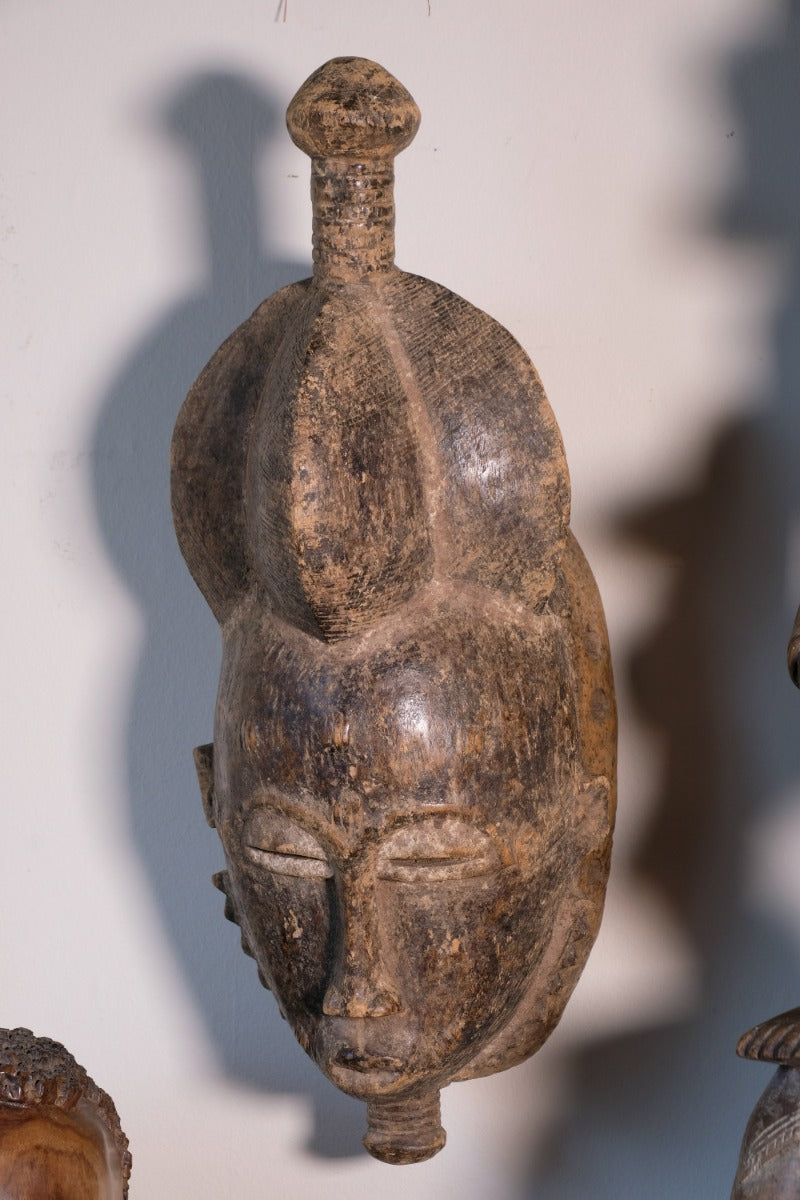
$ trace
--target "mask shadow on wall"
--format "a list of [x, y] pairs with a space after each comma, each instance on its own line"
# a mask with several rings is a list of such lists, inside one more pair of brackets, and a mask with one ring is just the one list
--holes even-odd
[[[700, 995], [686, 1018], [586, 1045], [569, 1064], [574, 1104], [549, 1137], [546, 1159], [531, 1173], [526, 1196], [562, 1200], [590, 1194], [596, 1200], [657, 1194], [666, 1200], [729, 1195], [746, 1120], [773, 1069], [736, 1059], [736, 1040], [750, 1025], [800, 1003], [797, 932], [751, 895], [755, 831], [790, 823], [800, 787], [800, 700], [786, 672], [786, 645], [799, 595], [788, 597], [787, 566], [793, 531], [800, 516], [800, 281], [796, 267], [772, 321], [773, 390], [753, 399], [743, 414], [723, 424], [709, 441], [703, 470], [685, 493], [651, 497], [619, 516], [617, 535], [675, 564], [675, 579], [666, 608], [619, 674], [627, 673], [638, 715], [663, 746], [663, 766], [654, 813], [633, 865], [634, 874], [664, 898], [698, 962]], [[785, 12], [786, 37], [741, 51], [722, 70], [732, 123], [720, 136], [736, 137], [740, 155], [739, 176], [731, 194], [712, 213], [690, 213], [684, 237], [727, 244], [732, 252], [782, 239], [796, 258], [800, 221], [800, 5]], [[621, 788], [620, 805], [637, 803]]]
[[161, 316], [127, 358], [104, 397], [95, 433], [94, 476], [95, 502], [106, 549], [142, 614], [142, 641], [128, 696], [124, 781], [129, 807], [130, 831], [172, 951], [223, 1070], [229, 1077], [271, 1093], [303, 1095], [316, 1111], [310, 1151], [327, 1158], [361, 1154], [362, 1106], [334, 1089], [303, 1054], [283, 1025], [273, 999], [259, 986], [253, 964], [241, 954], [235, 929], [223, 920], [223, 900], [209, 879], [224, 863], [216, 834], [205, 825], [192, 758], [193, 746], [211, 740], [214, 701], [219, 673], [219, 632], [181, 557], [172, 526], [169, 491], [169, 449], [174, 423], [185, 394], [217, 346], [270, 292], [310, 273], [310, 263], [286, 261], [269, 249], [269, 216], [257, 191], [256, 166], [272, 140], [284, 138], [283, 107], [258, 85], [240, 75], [210, 72], [192, 76], [174, 91], [156, 117], [178, 153], [188, 156], [197, 180], [197, 199], [207, 250], [203, 284]]

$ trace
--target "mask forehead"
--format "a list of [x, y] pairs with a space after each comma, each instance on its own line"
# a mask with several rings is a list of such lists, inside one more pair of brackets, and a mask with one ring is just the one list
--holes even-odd
[[257, 648], [241, 637], [229, 647], [217, 720], [217, 785], [220, 802], [230, 810], [281, 797], [311, 807], [321, 818], [343, 823], [379, 821], [383, 815], [443, 806], [471, 811], [488, 819], [536, 821], [539, 810], [550, 807], [572, 783], [575, 771], [575, 720], [569, 668], [557, 623], [544, 621], [502, 628], [452, 612], [447, 619], [433, 620], [423, 630], [382, 649], [346, 656], [319, 655], [311, 639], [280, 639], [272, 628]]

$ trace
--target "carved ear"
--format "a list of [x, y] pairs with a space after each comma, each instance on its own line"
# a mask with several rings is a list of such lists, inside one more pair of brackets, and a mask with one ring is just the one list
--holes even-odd
[[213, 742], [199, 746], [194, 749], [193, 754], [205, 816], [210, 827], [215, 827], [214, 802], [214, 777], [213, 773], [214, 751]]

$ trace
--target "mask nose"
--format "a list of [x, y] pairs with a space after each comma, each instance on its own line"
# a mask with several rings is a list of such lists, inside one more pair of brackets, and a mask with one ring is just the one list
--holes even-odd
[[325, 1016], [337, 1016], [357, 1019], [369, 1017], [375, 1018], [392, 1015], [401, 1011], [402, 1007], [399, 997], [394, 989], [383, 981], [355, 977], [355, 973], [342, 972], [340, 977], [331, 981], [324, 994], [322, 1008]]
[[341, 880], [339, 888], [339, 917], [331, 945], [332, 967], [322, 1001], [322, 1010], [325, 1016], [354, 1018], [383, 1017], [402, 1012], [403, 1006], [399, 992], [390, 979], [382, 961], [380, 932], [374, 883], [362, 877]]

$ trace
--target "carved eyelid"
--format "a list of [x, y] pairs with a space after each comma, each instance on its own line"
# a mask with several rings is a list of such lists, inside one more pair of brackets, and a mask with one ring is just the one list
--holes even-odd
[[500, 866], [500, 856], [496, 844], [488, 834], [474, 825], [460, 818], [446, 817], [430, 817], [398, 829], [382, 843], [378, 857], [378, 874], [381, 879], [396, 882], [433, 882], [471, 878], [493, 872]]
[[260, 809], [253, 813], [247, 823], [245, 834], [245, 853], [250, 861], [275, 873], [294, 877], [317, 878], [329, 878], [334, 874], [324, 849], [312, 834], [281, 814], [272, 810]]

